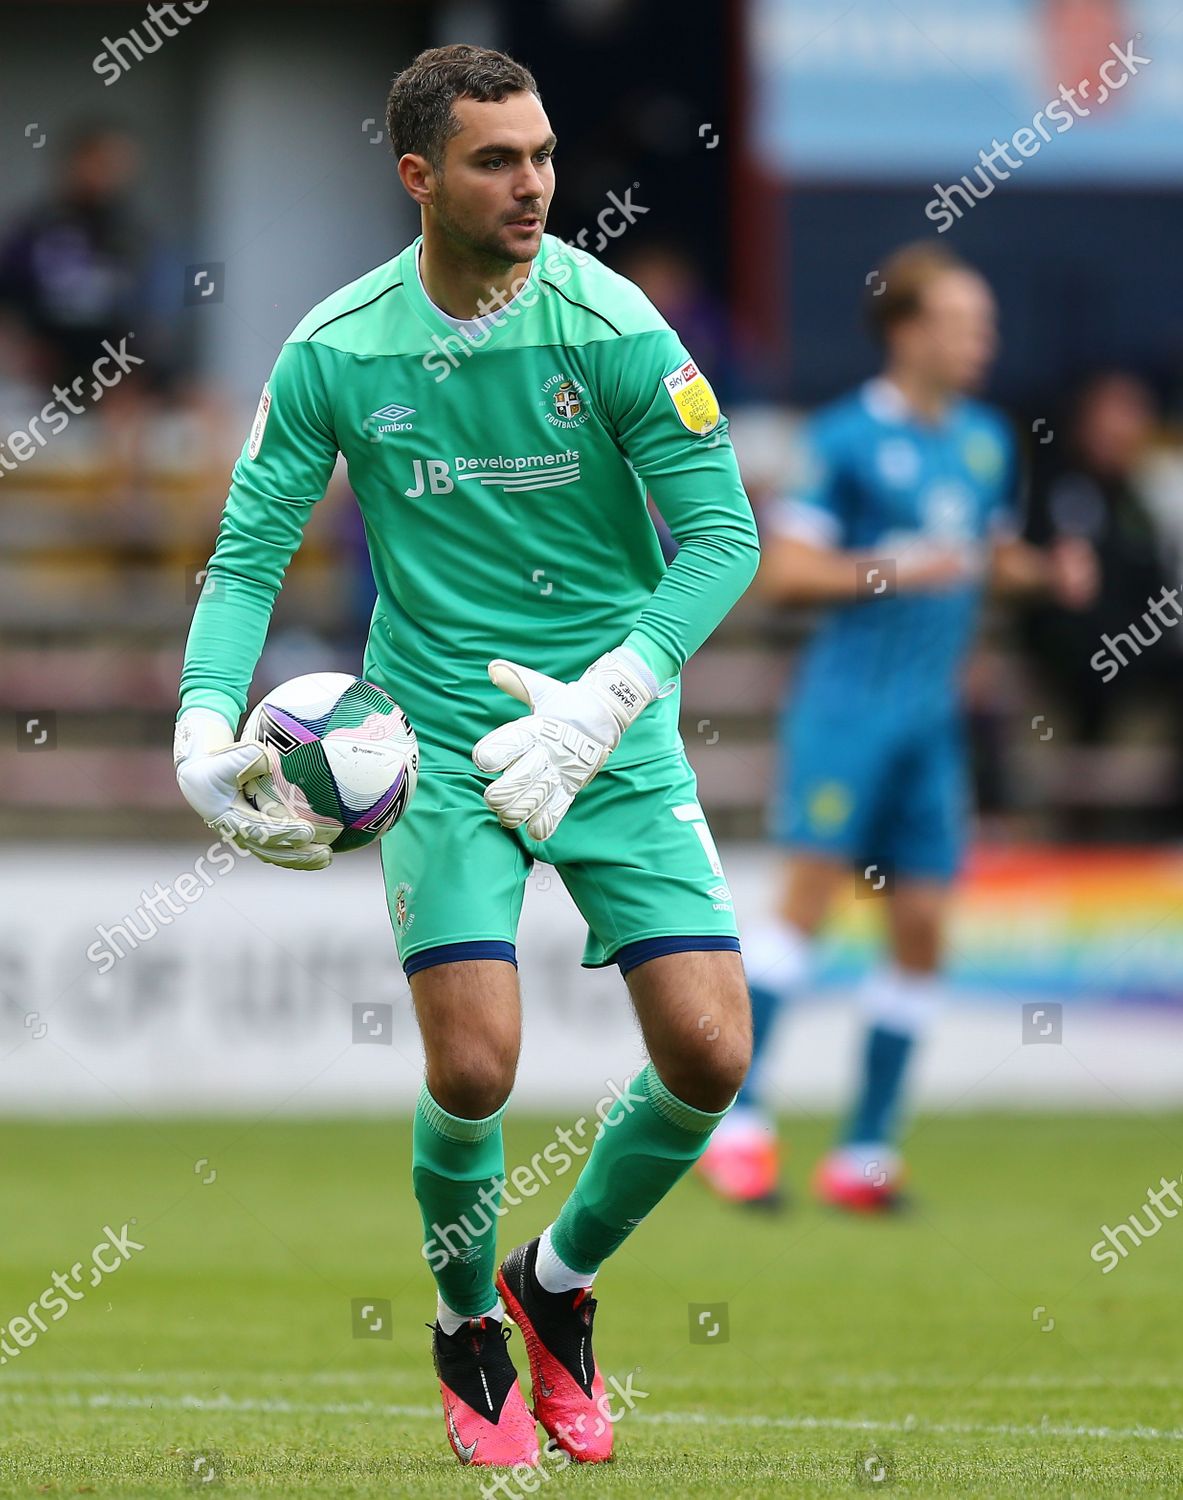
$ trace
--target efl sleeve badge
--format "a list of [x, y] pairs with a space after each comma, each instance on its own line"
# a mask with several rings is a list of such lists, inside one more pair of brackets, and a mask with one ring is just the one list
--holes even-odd
[[692, 361], [688, 361], [676, 370], [663, 377], [663, 382], [680, 420], [685, 428], [696, 435], [705, 435], [717, 425], [721, 415], [717, 399], [709, 382]]
[[271, 405], [271, 395], [267, 383], [263, 388], [250, 434], [248, 449], [248, 457], [253, 460], [258, 457]]

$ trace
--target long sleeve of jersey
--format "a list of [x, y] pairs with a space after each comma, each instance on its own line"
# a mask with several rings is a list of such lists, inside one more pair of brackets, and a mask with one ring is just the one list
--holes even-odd
[[202, 705], [222, 713], [234, 729], [244, 711], [252, 677], [266, 637], [274, 602], [314, 504], [324, 495], [338, 453], [316, 344], [305, 341], [284, 344], [263, 394], [248, 442], [236, 462], [216, 544], [190, 628], [181, 680], [181, 709]]
[[751, 583], [760, 556], [757, 530], [728, 431], [709, 384], [671, 330], [663, 328], [591, 347], [590, 354], [623, 454], [646, 485], [680, 548], [636, 622], [629, 643], [643, 655], [660, 680], [675, 674], [714, 630]]

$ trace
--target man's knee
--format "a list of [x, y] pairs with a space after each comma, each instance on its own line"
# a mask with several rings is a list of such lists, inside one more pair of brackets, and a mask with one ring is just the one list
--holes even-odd
[[484, 1026], [474, 1025], [471, 1019], [454, 1012], [445, 1020], [441, 1014], [423, 1031], [427, 1086], [433, 1098], [447, 1112], [463, 1119], [483, 1119], [502, 1107], [513, 1088], [520, 1045], [520, 1031], [515, 1017], [510, 1011], [485, 1010]]
[[664, 1080], [674, 1094], [692, 1106], [712, 1113], [725, 1108], [739, 1090], [748, 1072], [752, 1055], [752, 1037], [750, 1007], [745, 986], [741, 996], [734, 997], [734, 1003], [720, 1004], [716, 1016], [705, 1010], [691, 1027], [682, 1032], [667, 1064], [671, 1076]]
[[923, 882], [900, 889], [892, 899], [891, 919], [894, 956], [903, 967], [923, 972], [935, 969], [939, 963], [948, 898], [946, 889], [934, 883]]
[[427, 967], [411, 976], [411, 989], [425, 1051], [427, 1088], [438, 1104], [449, 1113], [464, 1119], [483, 1119], [504, 1105], [513, 1086], [520, 1044], [520, 1009], [515, 968], [503, 962], [469, 961]]
[[512, 1051], [498, 1049], [486, 1042], [478, 1049], [467, 1047], [456, 1050], [444, 1049], [441, 1055], [428, 1058], [426, 1073], [427, 1087], [433, 1098], [448, 1113], [463, 1119], [482, 1119], [496, 1112], [507, 1101], [513, 1086], [516, 1070], [516, 1047]]

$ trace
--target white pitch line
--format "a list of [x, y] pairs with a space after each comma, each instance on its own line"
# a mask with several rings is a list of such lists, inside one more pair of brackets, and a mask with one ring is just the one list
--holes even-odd
[[[1125, 1428], [1044, 1422], [1037, 1424], [928, 1423], [908, 1416], [905, 1420], [775, 1416], [636, 1411], [627, 1420], [670, 1426], [687, 1425], [796, 1431], [840, 1431], [929, 1436], [976, 1436], [1093, 1438], [1119, 1440], [1183, 1441], [1183, 1428], [1164, 1429], [1142, 1426]], [[66, 1391], [53, 1396], [54, 1403], [94, 1410], [170, 1409], [190, 1411], [362, 1416], [436, 1420], [440, 1410], [434, 1406], [363, 1403], [305, 1403], [274, 1399], [151, 1395], [139, 1396], [96, 1394]], [[38, 1398], [0, 1390], [0, 1404], [45, 1405]]]
[[[845, 1391], [906, 1392], [930, 1388], [941, 1389], [964, 1386], [975, 1389], [1068, 1391], [1119, 1387], [1177, 1389], [1180, 1384], [1179, 1374], [1131, 1375], [1058, 1375], [1036, 1373], [1027, 1375], [974, 1377], [964, 1371], [926, 1371], [913, 1374], [884, 1372], [859, 1375], [810, 1373], [798, 1383], [804, 1392], [819, 1387]], [[690, 1387], [701, 1384], [701, 1378], [691, 1372], [663, 1371], [660, 1377], [661, 1387]]]
[[[24, 1370], [10, 1368], [0, 1375], [0, 1385], [156, 1385], [180, 1383], [217, 1389], [221, 1384], [352, 1386], [423, 1386], [423, 1372], [384, 1369], [298, 1372], [239, 1371], [229, 1375], [216, 1370], [194, 1371], [168, 1371]], [[1127, 1387], [1179, 1388], [1179, 1374], [1130, 1375], [1066, 1375], [1039, 1374], [971, 1378], [964, 1371], [927, 1371], [914, 1374], [874, 1373], [853, 1376], [842, 1373], [813, 1374], [800, 1382], [804, 1389], [819, 1387], [892, 1392], [967, 1385], [975, 1389], [1000, 1389], [1061, 1391]], [[696, 1386], [700, 1379], [690, 1372], [662, 1372], [659, 1382], [663, 1388]]]
[[177, 1410], [247, 1412], [294, 1414], [378, 1415], [425, 1419], [440, 1415], [437, 1407], [370, 1403], [305, 1403], [288, 1401], [281, 1398], [240, 1398], [223, 1395], [213, 1397], [152, 1395], [137, 1396], [69, 1391], [56, 1392], [47, 1399], [21, 1393], [0, 1391], [0, 1403], [19, 1406], [52, 1404], [97, 1410], [172, 1409]]
[[294, 1382], [302, 1384], [335, 1385], [423, 1384], [423, 1371], [384, 1370], [373, 1372], [361, 1370], [294, 1372], [239, 1371], [228, 1375], [215, 1370], [191, 1371], [137, 1371], [59, 1370], [7, 1369], [0, 1377], [0, 1387], [7, 1384], [116, 1385], [155, 1385], [167, 1383], [181, 1383], [216, 1388], [222, 1384], [246, 1383], [271, 1386]]
[[652, 1423], [787, 1429], [792, 1430], [841, 1430], [925, 1435], [1081, 1437], [1183, 1441], [1183, 1428], [1161, 1429], [1143, 1426], [1124, 1428], [1052, 1423], [1046, 1420], [1039, 1424], [982, 1424], [925, 1422], [910, 1416], [904, 1420], [854, 1419], [806, 1417], [788, 1417], [713, 1415], [702, 1413], [639, 1413], [635, 1419]]

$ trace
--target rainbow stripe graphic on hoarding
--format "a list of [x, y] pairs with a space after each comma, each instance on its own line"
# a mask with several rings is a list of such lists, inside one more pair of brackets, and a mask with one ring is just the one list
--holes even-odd
[[[948, 975], [954, 986], [984, 998], [996, 993], [1001, 1002], [1033, 993], [1103, 1002], [1183, 1006], [1183, 851], [1156, 849], [1075, 849], [1018, 846], [976, 849], [957, 888], [948, 951]], [[883, 950], [882, 907], [876, 899], [850, 900], [837, 913], [823, 946], [819, 982], [845, 982], [868, 967]]]

